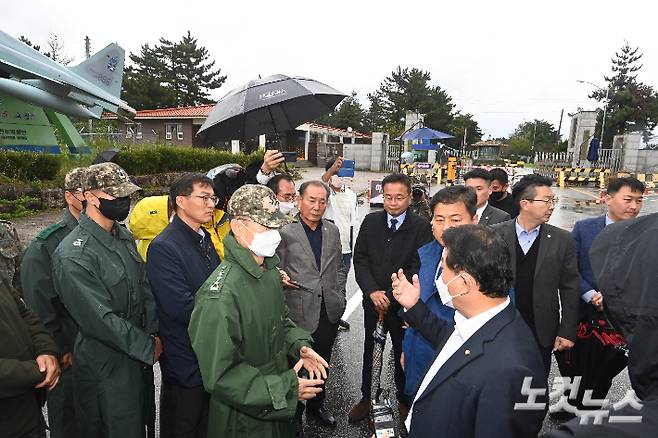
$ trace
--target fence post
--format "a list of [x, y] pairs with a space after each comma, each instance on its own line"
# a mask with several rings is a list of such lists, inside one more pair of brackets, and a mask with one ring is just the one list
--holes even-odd
[[564, 170], [560, 170], [559, 172], [558, 179], [558, 185], [560, 188], [564, 188], [565, 186], [565, 174]]

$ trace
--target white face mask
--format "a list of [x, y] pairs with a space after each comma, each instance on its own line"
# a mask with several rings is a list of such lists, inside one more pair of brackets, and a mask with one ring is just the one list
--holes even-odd
[[443, 304], [454, 309], [455, 308], [452, 302], [454, 298], [464, 295], [468, 293], [468, 291], [455, 295], [454, 296], [450, 294], [447, 286], [462, 275], [460, 274], [455, 277], [447, 283], [444, 282], [443, 277], [443, 272], [439, 277], [435, 282], [441, 301]]
[[296, 206], [296, 203], [292, 202], [285, 202], [279, 201], [279, 208], [280, 212], [284, 214], [288, 214], [294, 210]]
[[245, 225], [240, 222], [243, 227], [253, 234], [253, 240], [251, 244], [249, 244], [249, 249], [258, 256], [263, 257], [272, 257], [274, 254], [281, 240], [281, 237], [278, 230], [273, 230], [271, 229], [264, 232], [256, 233], [247, 228]]

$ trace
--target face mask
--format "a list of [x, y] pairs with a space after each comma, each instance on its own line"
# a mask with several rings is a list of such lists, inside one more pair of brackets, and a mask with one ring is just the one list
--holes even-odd
[[454, 309], [455, 308], [452, 302], [454, 298], [464, 295], [468, 293], [468, 291], [455, 295], [454, 296], [450, 294], [448, 289], [448, 285], [461, 276], [461, 274], [455, 277], [447, 283], [444, 282], [443, 277], [443, 272], [435, 282], [441, 301], [445, 305]]
[[495, 202], [501, 200], [504, 194], [503, 190], [499, 192], [492, 192], [489, 199]]
[[98, 208], [102, 215], [109, 219], [121, 222], [127, 218], [130, 210], [130, 197], [123, 197], [121, 198], [116, 198], [112, 200], [102, 198], [98, 198], [100, 203]]
[[283, 202], [279, 201], [279, 210], [284, 214], [288, 214], [293, 211], [296, 206], [297, 205], [293, 202]]
[[254, 236], [251, 244], [249, 244], [249, 249], [258, 256], [263, 257], [272, 257], [274, 254], [281, 240], [281, 236], [277, 230], [270, 230], [260, 233], [256, 233], [247, 228], [244, 224], [239, 223]]

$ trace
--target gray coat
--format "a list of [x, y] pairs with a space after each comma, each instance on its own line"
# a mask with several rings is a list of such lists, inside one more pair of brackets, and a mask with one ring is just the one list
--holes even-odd
[[296, 325], [312, 333], [316, 330], [319, 320], [322, 300], [324, 299], [327, 315], [330, 322], [337, 323], [344, 312], [346, 301], [345, 297], [346, 273], [342, 259], [342, 254], [339, 229], [332, 223], [323, 219], [321, 223], [322, 229], [321, 265], [319, 271], [316, 266], [315, 257], [301, 222], [295, 222], [287, 225], [280, 229], [282, 240], [277, 250], [277, 254], [281, 260], [279, 266], [290, 276], [291, 280], [301, 285], [300, 289], [285, 288], [285, 298], [290, 317]]
[[486, 208], [483, 211], [478, 223], [484, 225], [493, 225], [499, 223], [504, 222], [510, 219], [510, 215], [506, 212], [502, 210], [492, 206], [491, 204], [487, 204]]
[[[579, 287], [580, 279], [577, 262], [574, 240], [569, 232], [548, 224], [542, 224], [539, 235], [540, 245], [535, 270], [533, 292], [533, 303], [536, 334], [541, 345], [546, 348], [553, 345], [556, 335], [575, 342], [578, 317], [578, 310], [580, 295]], [[510, 251], [512, 271], [516, 277], [516, 244], [517, 238], [515, 226], [516, 220], [510, 220], [493, 226], [506, 242]]]

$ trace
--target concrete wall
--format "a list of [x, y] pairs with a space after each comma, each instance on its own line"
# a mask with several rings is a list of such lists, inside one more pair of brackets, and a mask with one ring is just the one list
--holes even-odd
[[630, 133], [628, 134], [615, 136], [614, 143], [622, 146], [624, 153], [623, 170], [636, 173], [658, 173], [658, 150], [648, 149], [640, 149], [642, 142], [642, 135], [639, 133]]
[[[576, 166], [578, 162], [586, 160], [590, 139], [594, 134], [596, 123], [597, 111], [580, 111], [572, 116], [567, 152], [573, 153], [573, 161], [572, 165]], [[585, 141], [586, 145], [582, 145]]]
[[372, 135], [372, 144], [344, 144], [343, 149], [343, 157], [355, 161], [355, 168], [358, 170], [365, 170], [378, 172], [385, 169], [386, 155], [386, 149], [388, 145], [388, 134], [374, 132]]

